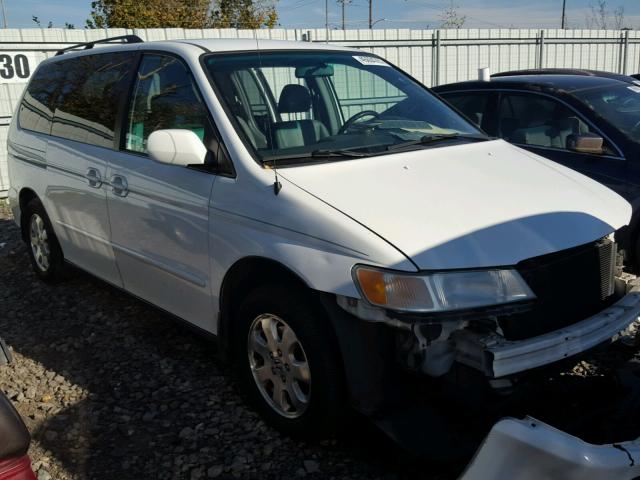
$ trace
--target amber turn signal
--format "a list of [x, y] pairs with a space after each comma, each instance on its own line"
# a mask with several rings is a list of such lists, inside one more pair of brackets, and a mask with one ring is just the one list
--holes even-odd
[[380, 271], [361, 268], [356, 271], [358, 282], [365, 296], [371, 303], [379, 305], [386, 305], [387, 303], [386, 289], [384, 277], [384, 273]]

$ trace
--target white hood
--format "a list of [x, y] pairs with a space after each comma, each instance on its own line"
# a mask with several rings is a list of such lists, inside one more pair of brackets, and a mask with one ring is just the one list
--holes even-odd
[[607, 235], [630, 222], [631, 206], [614, 192], [578, 173], [515, 147], [501, 140], [419, 150], [378, 157], [352, 159], [326, 164], [280, 169], [280, 175], [362, 224], [395, 246], [422, 269], [468, 268], [513, 265], [524, 259], [587, 243]]

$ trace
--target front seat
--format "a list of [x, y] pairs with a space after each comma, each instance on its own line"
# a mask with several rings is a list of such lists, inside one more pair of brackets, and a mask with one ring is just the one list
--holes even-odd
[[[308, 120], [298, 120], [278, 122], [273, 125], [274, 131], [274, 136], [277, 147], [281, 149], [311, 145], [316, 143], [323, 138], [330, 135], [324, 124], [319, 121], [310, 119]], [[310, 92], [305, 86], [297, 84], [288, 84], [283, 89], [280, 95], [278, 106], [278, 112], [281, 114], [301, 114], [309, 112], [312, 104]]]

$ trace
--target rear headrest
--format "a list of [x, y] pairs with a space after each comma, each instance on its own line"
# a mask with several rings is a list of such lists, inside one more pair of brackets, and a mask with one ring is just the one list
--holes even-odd
[[297, 113], [308, 112], [311, 107], [311, 96], [308, 89], [304, 86], [297, 84], [288, 84], [283, 89], [280, 95], [278, 106], [278, 113]]

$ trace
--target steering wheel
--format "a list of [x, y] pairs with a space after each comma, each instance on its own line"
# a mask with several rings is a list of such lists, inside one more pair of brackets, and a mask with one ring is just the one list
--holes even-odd
[[348, 119], [338, 130], [337, 134], [343, 134], [356, 122], [360, 119], [367, 116], [371, 116], [375, 118], [379, 117], [378, 112], [371, 110], [365, 110], [355, 114]]

